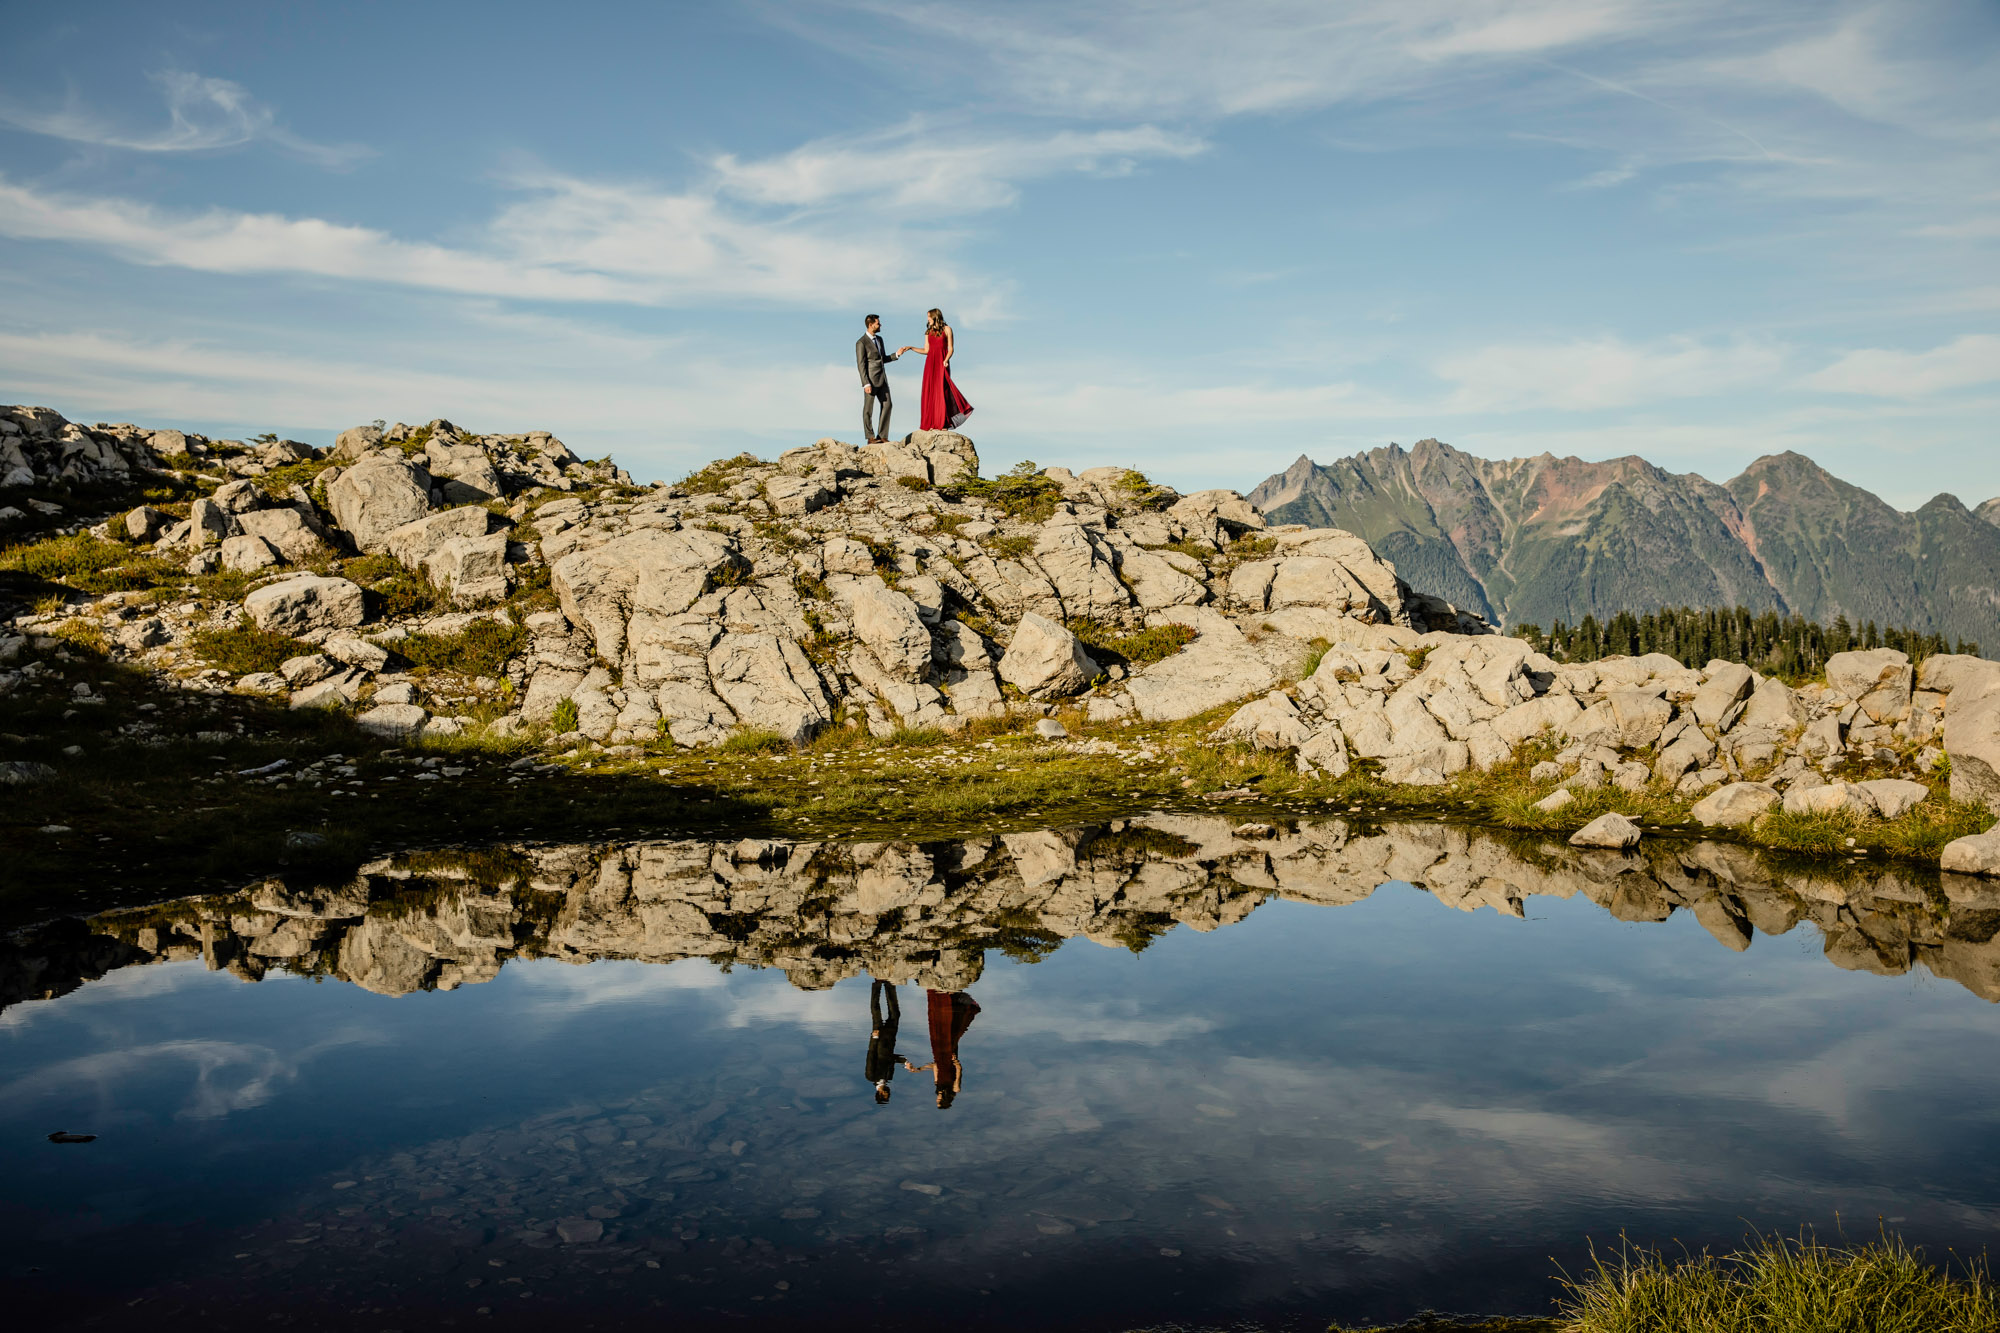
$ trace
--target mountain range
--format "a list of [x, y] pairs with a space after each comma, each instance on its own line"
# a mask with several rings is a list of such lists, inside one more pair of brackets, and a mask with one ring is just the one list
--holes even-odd
[[1853, 624], [1897, 625], [2000, 649], [2000, 497], [1971, 508], [1944, 493], [1907, 514], [1793, 452], [1764, 456], [1726, 483], [1666, 471], [1634, 455], [1595, 463], [1552, 455], [1489, 461], [1428, 438], [1407, 449], [1394, 444], [1322, 465], [1304, 456], [1248, 493], [1274, 522], [1347, 529], [1374, 545], [1412, 585], [1511, 628], [1671, 606], [1746, 606], [1830, 622], [1842, 614]]

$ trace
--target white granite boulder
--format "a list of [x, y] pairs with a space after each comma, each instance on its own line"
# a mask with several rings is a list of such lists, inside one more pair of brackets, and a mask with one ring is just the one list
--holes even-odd
[[1690, 814], [1706, 827], [1739, 827], [1753, 822], [1781, 799], [1776, 789], [1764, 783], [1738, 782], [1720, 786], [1692, 806]]
[[999, 664], [1000, 678], [1032, 698], [1049, 699], [1076, 693], [1099, 674], [1099, 669], [1072, 632], [1045, 617], [1031, 612], [1024, 616], [1015, 629], [1014, 636]]
[[254, 589], [244, 600], [244, 609], [258, 629], [296, 635], [312, 630], [346, 628], [361, 625], [366, 618], [364, 593], [360, 586], [347, 579], [306, 574]]
[[428, 474], [392, 453], [372, 454], [342, 473], [327, 490], [327, 503], [338, 524], [364, 553], [384, 551], [388, 534], [431, 513], [430, 480]]

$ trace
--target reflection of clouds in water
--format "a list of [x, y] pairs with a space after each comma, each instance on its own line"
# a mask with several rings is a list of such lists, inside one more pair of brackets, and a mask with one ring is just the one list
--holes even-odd
[[172, 1115], [175, 1120], [211, 1120], [266, 1104], [322, 1052], [344, 1046], [380, 1044], [386, 1039], [358, 1029], [337, 1032], [294, 1052], [282, 1053], [262, 1044], [195, 1040], [170, 1041], [104, 1051], [48, 1065], [0, 1088], [0, 1106], [14, 1106], [90, 1088], [104, 1107], [119, 1107], [137, 1100], [160, 1106], [161, 1098], [134, 1098], [134, 1086], [156, 1078], [173, 1078], [174, 1066], [185, 1066], [193, 1085]]
[[1144, 1015], [1137, 1000], [1081, 1001], [1037, 989], [1020, 970], [990, 974], [973, 990], [985, 1007], [979, 1019], [985, 1034], [996, 1037], [1051, 1037], [1068, 1042], [1101, 1042], [1129, 1045], [1155, 1046], [1215, 1031], [1217, 1023], [1206, 1016], [1188, 1013]]
[[[790, 1024], [815, 1030], [822, 1034], [865, 1027], [868, 1012], [866, 1006], [867, 982], [865, 978], [832, 991], [799, 991], [778, 976], [753, 978], [748, 986], [732, 986], [725, 1013], [720, 1018], [720, 1026], [736, 1028], [767, 1024]], [[903, 1021], [909, 1022], [908, 1010]]]
[[537, 1009], [580, 1009], [601, 1005], [645, 1002], [692, 991], [718, 990], [728, 987], [729, 981], [716, 966], [698, 957], [666, 963], [614, 960], [574, 963], [553, 959], [516, 960], [500, 974], [504, 982], [518, 991], [525, 991], [528, 1004]]
[[170, 995], [206, 987], [217, 989], [240, 987], [241, 980], [225, 973], [210, 973], [199, 961], [183, 961], [124, 968], [89, 981], [66, 995], [18, 1003], [0, 1012], [0, 1030], [26, 1030], [39, 1021], [48, 1021], [59, 1015], [65, 1019], [77, 1018], [77, 1011], [97, 1005], [118, 1004]]
[[[1918, 1014], [1902, 1024], [1853, 1033], [1820, 1051], [1747, 1083], [1743, 1090], [1776, 1107], [1813, 1114], [1845, 1137], [1872, 1139], [1881, 1132], [1879, 1099], [1926, 1088], [1941, 1060], [1958, 1055], [1954, 1098], [1993, 1105], [2000, 1086], [2000, 1037], [1990, 1020], [1982, 1022], [1972, 1014]], [[1967, 1083], [1983, 1084], [1986, 1096], [1978, 1097]]]
[[706, 1026], [731, 1027], [786, 1023], [817, 1029], [851, 1028], [856, 1024], [853, 1009], [843, 993], [798, 991], [780, 972], [738, 969], [729, 975], [703, 958], [663, 963], [611, 959], [578, 966], [550, 959], [513, 964], [503, 976], [516, 988], [527, 992], [526, 1006], [543, 1017], [554, 1018], [603, 1006], [661, 1004], [680, 1010], [699, 1010]]

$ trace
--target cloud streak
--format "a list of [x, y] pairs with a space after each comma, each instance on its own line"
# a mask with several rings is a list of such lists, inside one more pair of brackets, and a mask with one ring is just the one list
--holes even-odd
[[1669, 399], [1704, 396], [1771, 384], [1784, 364], [1785, 352], [1774, 345], [1747, 340], [1716, 344], [1680, 336], [1640, 346], [1609, 336], [1556, 343], [1504, 343], [1491, 345], [1439, 362], [1436, 373], [1457, 386], [1441, 408], [1452, 413], [1506, 412], [1542, 408], [1566, 411], [1597, 411]]
[[373, 151], [357, 145], [326, 145], [307, 140], [282, 126], [273, 110], [232, 81], [181, 71], [160, 71], [150, 76], [160, 89], [170, 118], [166, 128], [137, 133], [122, 130], [73, 103], [60, 110], [46, 110], [0, 101], [0, 122], [21, 130], [87, 145], [144, 153], [180, 153], [221, 151], [264, 140], [291, 154], [330, 168], [345, 168]]
[[[707, 177], [677, 191], [642, 182], [590, 180], [551, 171], [520, 172], [501, 182], [512, 194], [466, 244], [448, 245], [334, 220], [232, 210], [177, 211], [130, 199], [51, 191], [0, 175], [0, 236], [100, 247], [131, 263], [224, 274], [290, 274], [516, 300], [662, 306], [748, 300], [805, 308], [838, 308], [858, 299], [956, 299], [972, 286], [951, 257], [961, 237], [939, 219], [1011, 205], [1023, 181], [1059, 174], [1125, 174], [1147, 161], [1185, 159], [1205, 150], [1200, 140], [1147, 127], [1102, 132], [976, 137], [942, 135], [917, 124], [864, 140], [814, 142], [770, 159], [716, 158]], [[1004, 300], [1004, 283], [980, 282], [982, 300]], [[885, 203], [901, 218], [884, 222]]]
[[1811, 387], [1829, 392], [1895, 398], [1913, 398], [2000, 381], [2000, 337], [1988, 334], [1971, 334], [1921, 353], [1875, 348], [1852, 351], [1807, 379]]

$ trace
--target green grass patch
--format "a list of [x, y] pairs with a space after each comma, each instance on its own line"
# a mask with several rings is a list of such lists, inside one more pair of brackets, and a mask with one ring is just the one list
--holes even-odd
[[79, 577], [104, 571], [133, 559], [134, 553], [131, 547], [79, 533], [15, 547], [0, 555], [0, 570], [11, 571], [50, 581], [72, 581]]
[[1318, 669], [1326, 654], [1333, 646], [1324, 638], [1315, 638], [1309, 642], [1307, 651], [1301, 663], [1300, 676], [1302, 680], [1313, 675]]
[[678, 484], [679, 489], [690, 495], [719, 494], [738, 483], [741, 472], [750, 467], [761, 465], [762, 460], [746, 452], [729, 459], [715, 461], [683, 478]]
[[1011, 535], [995, 532], [982, 539], [982, 543], [997, 556], [1009, 559], [1020, 560], [1032, 552], [1035, 544], [1034, 534], [1017, 534]]
[[392, 619], [401, 617], [434, 615], [452, 609], [452, 603], [446, 593], [421, 574], [398, 568], [398, 573], [369, 585], [364, 585], [371, 619]]
[[1128, 468], [1113, 487], [1123, 497], [1140, 508], [1157, 510], [1169, 507], [1179, 499], [1178, 493], [1171, 488], [1157, 485], [1139, 471]]
[[1102, 664], [1116, 663], [1130, 667], [1142, 666], [1163, 660], [1179, 652], [1198, 637], [1198, 632], [1187, 625], [1168, 624], [1137, 630], [1105, 625], [1093, 620], [1081, 618], [1068, 622], [1068, 627], [1094, 658]]
[[317, 651], [311, 645], [287, 635], [246, 626], [219, 630], [205, 630], [194, 636], [192, 647], [195, 655], [213, 666], [237, 675], [275, 671], [287, 659]]
[[575, 731], [579, 721], [579, 708], [573, 698], [564, 698], [557, 703], [551, 714], [551, 727], [556, 734], [561, 735]]
[[884, 739], [889, 746], [903, 748], [920, 748], [936, 746], [947, 742], [950, 737], [942, 730], [930, 727], [914, 727], [898, 726]]
[[743, 729], [732, 733], [717, 747], [724, 753], [736, 755], [772, 754], [788, 752], [792, 749], [791, 741], [774, 731], [759, 729]]
[[266, 493], [274, 497], [284, 497], [291, 486], [295, 484], [310, 492], [320, 474], [335, 464], [329, 459], [311, 460], [274, 468], [255, 478], [255, 484]]
[[946, 499], [956, 502], [971, 501], [987, 505], [1018, 521], [1038, 524], [1051, 517], [1062, 500], [1061, 488], [1030, 461], [1023, 461], [1005, 476], [989, 479], [964, 474], [939, 489]]
[[1747, 1249], [1727, 1255], [1685, 1254], [1673, 1260], [1657, 1251], [1629, 1247], [1610, 1259], [1594, 1255], [1590, 1271], [1570, 1285], [1558, 1327], [1563, 1333], [1993, 1333], [2000, 1328], [2000, 1303], [1983, 1259], [1962, 1264], [1957, 1273], [1930, 1265], [1919, 1251], [1890, 1236], [1859, 1246], [1828, 1246], [1809, 1236], [1795, 1240], [1759, 1235]]
[[442, 635], [414, 632], [395, 644], [394, 650], [421, 671], [453, 672], [467, 676], [497, 677], [502, 674], [509, 659], [525, 647], [529, 636], [523, 624], [482, 619], [472, 622], [456, 634]]

